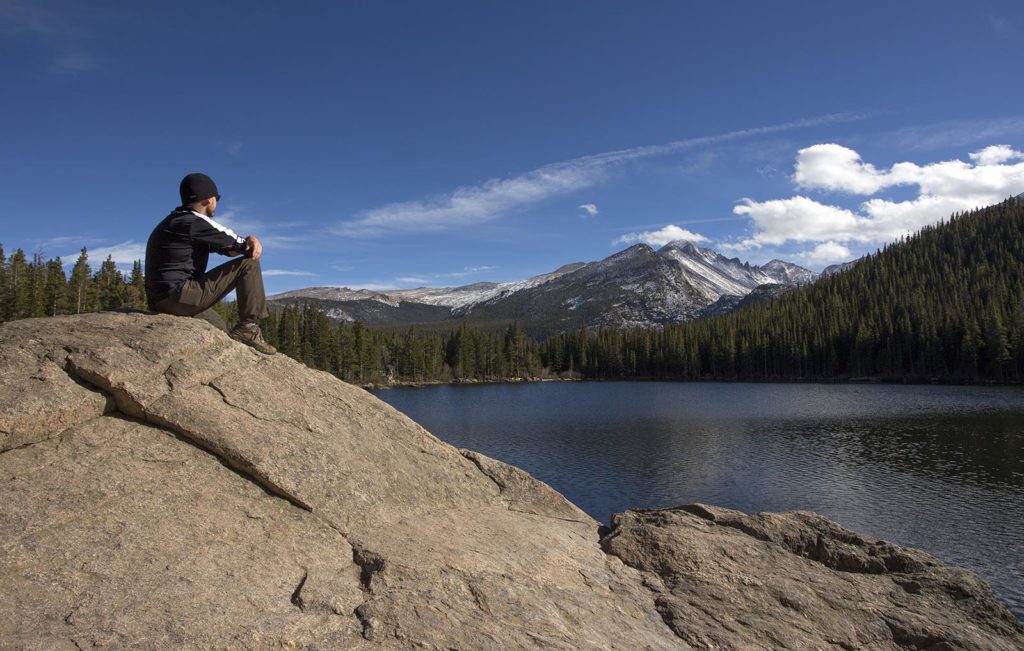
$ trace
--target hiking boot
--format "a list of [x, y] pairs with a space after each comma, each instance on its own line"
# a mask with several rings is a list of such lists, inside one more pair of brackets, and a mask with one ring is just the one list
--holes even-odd
[[277, 352], [275, 348], [265, 341], [258, 323], [239, 323], [229, 334], [230, 337], [247, 345], [252, 347], [258, 351], [271, 356]]

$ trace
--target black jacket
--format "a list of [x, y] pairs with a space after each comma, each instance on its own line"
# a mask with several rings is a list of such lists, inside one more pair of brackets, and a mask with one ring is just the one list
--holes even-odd
[[201, 277], [206, 271], [210, 251], [225, 255], [244, 252], [244, 240], [229, 229], [210, 218], [196, 213], [185, 207], [178, 207], [160, 222], [149, 237], [146, 250], [145, 277], [147, 299], [151, 309], [161, 300], [175, 293], [185, 279]]

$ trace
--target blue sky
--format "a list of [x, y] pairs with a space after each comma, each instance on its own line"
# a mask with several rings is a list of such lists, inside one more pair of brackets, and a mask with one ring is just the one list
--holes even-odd
[[473, 2], [121, 3], [0, 0], [0, 79], [3, 85], [0, 190], [5, 200], [0, 239], [5, 249], [74, 257], [84, 244], [96, 265], [108, 253], [129, 267], [156, 223], [177, 203], [177, 183], [186, 172], [203, 171], [215, 178], [223, 196], [217, 219], [265, 241], [264, 267], [270, 292], [316, 284], [379, 288], [513, 280], [549, 271], [567, 262], [600, 259], [635, 242], [685, 237], [756, 263], [779, 257], [817, 268], [859, 255], [953, 212], [1024, 192], [1024, 9], [1019, 2], [913, 2], [895, 3]]

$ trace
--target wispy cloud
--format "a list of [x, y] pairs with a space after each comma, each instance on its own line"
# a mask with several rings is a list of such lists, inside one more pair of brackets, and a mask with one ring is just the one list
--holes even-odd
[[72, 51], [58, 54], [52, 60], [49, 67], [50, 72], [56, 74], [68, 74], [73, 75], [81, 73], [91, 72], [99, 68], [100, 62], [96, 57], [89, 53], [81, 51]]
[[425, 285], [436, 284], [436, 281], [444, 281], [454, 279], [460, 279], [475, 276], [497, 270], [498, 266], [485, 265], [481, 266], [466, 267], [460, 271], [440, 272], [433, 272], [418, 274], [400, 276], [395, 279], [397, 283], [406, 285], [410, 284]]
[[986, 17], [987, 24], [992, 33], [1001, 37], [1007, 37], [1019, 34], [1021, 30], [1020, 19], [1011, 19], [1004, 16], [1000, 16], [989, 13]]
[[596, 204], [590, 203], [586, 203], [578, 206], [585, 214], [585, 216], [589, 217], [593, 217], [599, 214], [599, 210]]
[[881, 134], [879, 138], [889, 144], [895, 149], [905, 151], [922, 151], [973, 147], [983, 143], [999, 142], [1024, 137], [1024, 117], [1019, 115], [993, 119], [944, 121], [933, 124], [907, 127]]
[[682, 228], [676, 225], [671, 224], [657, 230], [627, 233], [612, 241], [612, 245], [630, 244], [636, 242], [644, 242], [653, 246], [663, 246], [673, 241], [682, 240], [697, 242], [710, 242], [709, 238], [697, 233]]
[[[118, 265], [131, 265], [137, 260], [145, 260], [145, 243], [134, 241], [126, 241], [121, 243], [109, 246], [87, 249], [88, 259], [92, 267], [111, 257]], [[80, 254], [80, 249], [60, 256], [64, 264], [73, 264]]]
[[482, 266], [466, 267], [461, 271], [437, 273], [432, 275], [439, 278], [461, 278], [497, 270], [497, 266], [484, 265]]
[[308, 271], [296, 270], [270, 269], [261, 271], [264, 277], [285, 276], [310, 277], [316, 276], [317, 274]]
[[395, 283], [386, 283], [375, 281], [369, 282], [361, 282], [337, 286], [354, 290], [383, 291], [396, 289]]
[[73, 28], [68, 21], [56, 14], [40, 6], [36, 3], [29, 3], [19, 0], [0, 0], [0, 33], [11, 36], [28, 35], [47, 37], [54, 37], [75, 35], [79, 31]]
[[392, 203], [362, 212], [350, 219], [337, 223], [332, 230], [336, 234], [352, 237], [369, 237], [402, 232], [432, 232], [482, 223], [555, 197], [574, 193], [602, 182], [615, 167], [633, 161], [672, 154], [691, 149], [798, 129], [865, 119], [872, 116], [864, 114], [841, 113], [713, 135], [601, 153], [549, 164], [514, 177], [490, 179], [481, 184], [460, 187], [448, 194], [423, 200]]
[[244, 143], [237, 140], [233, 140], [229, 141], [222, 141], [217, 144], [230, 156], [234, 158], [239, 157], [243, 147]]
[[690, 176], [700, 174], [709, 171], [720, 159], [720, 153], [712, 150], [706, 150], [693, 155], [675, 167], [673, 171], [682, 176]]
[[45, 252], [51, 249], [63, 249], [71, 247], [91, 247], [95, 245], [102, 244], [103, 240], [92, 235], [73, 235], [71, 236], [57, 236], [36, 242], [36, 247]]
[[336, 234], [352, 237], [378, 236], [395, 232], [429, 232], [473, 225], [558, 195], [569, 194], [592, 186], [606, 176], [606, 165], [570, 162], [548, 165], [519, 176], [505, 179], [492, 179], [481, 185], [458, 188], [449, 195], [428, 200], [395, 203], [361, 213], [355, 219], [337, 224], [333, 230]]
[[228, 227], [243, 237], [249, 234], [257, 235], [265, 249], [270, 250], [276, 249], [287, 250], [299, 249], [309, 245], [316, 237], [313, 233], [304, 231], [307, 223], [296, 221], [280, 221], [274, 222], [247, 215], [248, 210], [243, 206], [216, 212], [215, 220]]
[[101, 59], [92, 52], [87, 42], [93, 38], [77, 21], [73, 21], [64, 13], [58, 13], [41, 6], [37, 3], [30, 3], [19, 0], [0, 0], [0, 34], [13, 38], [37, 40], [50, 50], [50, 60], [46, 68], [53, 75], [76, 75], [95, 71], [100, 68]]

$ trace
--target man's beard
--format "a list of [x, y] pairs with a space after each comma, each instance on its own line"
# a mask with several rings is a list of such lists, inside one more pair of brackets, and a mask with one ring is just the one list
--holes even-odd
[[212, 218], [214, 215], [215, 211], [215, 207], [211, 205], [209, 205], [204, 208], [204, 213], [207, 217]]

